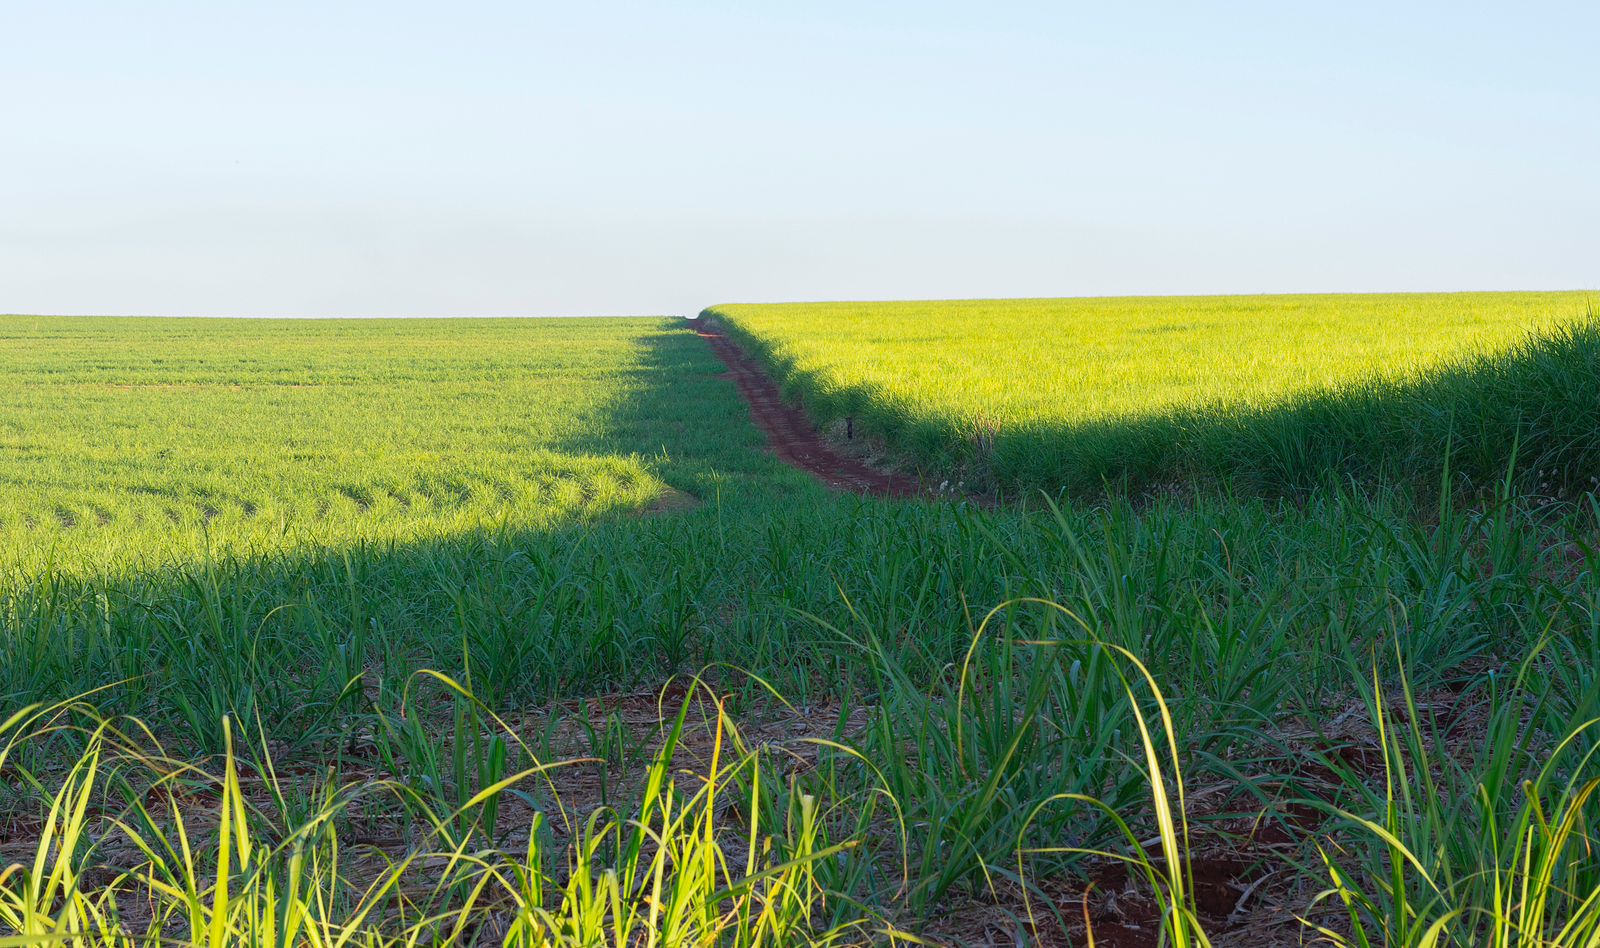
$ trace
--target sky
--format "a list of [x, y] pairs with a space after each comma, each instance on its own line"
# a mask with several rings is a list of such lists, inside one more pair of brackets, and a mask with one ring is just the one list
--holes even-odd
[[1078, 3], [683, 0], [676, 2], [106, 2], [0, 0], [0, 312], [202, 315], [442, 315], [691, 314], [712, 303], [801, 300], [1600, 287], [1600, 3]]

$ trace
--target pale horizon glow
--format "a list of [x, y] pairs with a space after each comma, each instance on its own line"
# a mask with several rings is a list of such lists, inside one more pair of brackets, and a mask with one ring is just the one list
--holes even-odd
[[615, 3], [88, 3], [11, 5], [0, 19], [0, 313], [286, 316], [690, 315], [716, 302], [1244, 293], [1582, 289], [1600, 286], [1600, 87], [1591, 74], [1600, 9], [1591, 4], [1447, 5], [1142, 4], [1114, 8], [1040, 3]]

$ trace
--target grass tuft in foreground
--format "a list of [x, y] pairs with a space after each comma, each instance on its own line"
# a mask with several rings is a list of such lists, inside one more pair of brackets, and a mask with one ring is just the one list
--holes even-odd
[[[32, 858], [0, 872], [0, 943], [15, 945], [388, 945], [497, 943], [507, 945], [822, 945], [856, 941], [873, 931], [866, 916], [829, 926], [828, 897], [817, 870], [858, 841], [828, 842], [819, 800], [772, 777], [770, 756], [744, 745], [714, 695], [681, 705], [628, 808], [601, 806], [584, 813], [521, 806], [521, 825], [496, 827], [495, 809], [531, 800], [536, 782], [554, 790], [553, 771], [587, 762], [538, 763], [526, 746], [517, 747], [520, 768], [459, 790], [459, 803], [400, 779], [324, 783], [278, 772], [263, 747], [250, 752], [227, 718], [220, 723], [225, 749], [211, 770], [170, 760], [136, 722], [99, 719], [87, 706], [29, 707], [5, 723], [0, 763], [21, 744], [72, 735], [82, 748], [75, 764], [52, 778]], [[710, 756], [684, 771], [677, 751], [693, 710], [709, 710]], [[407, 831], [391, 843], [361, 844], [354, 828], [376, 812], [399, 814]], [[471, 696], [449, 681], [459, 701], [474, 706]]]
[[[1014, 678], [1026, 694], [993, 761], [959, 755], [942, 770], [920, 749], [922, 765], [948, 798], [943, 821], [885, 770], [887, 748], [876, 744], [887, 708], [863, 732], [807, 740], [817, 763], [795, 768], [796, 750], [746, 738], [724, 694], [697, 679], [660, 710], [658, 741], [618, 804], [574, 801], [595, 758], [542, 759], [517, 731], [446, 675], [418, 673], [453, 710], [452, 767], [415, 759], [392, 776], [282, 769], [266, 746], [221, 720], [223, 753], [201, 765], [170, 758], [138, 721], [100, 718], [85, 702], [23, 708], [0, 726], [0, 768], [31, 789], [39, 809], [32, 850], [0, 872], [0, 943], [15, 945], [598, 945], [820, 945], [941, 941], [914, 931], [950, 901], [927, 851], [972, 860], [972, 883], [1019, 896], [1019, 934], [1071, 944], [1114, 934], [1103, 922], [1057, 902], [1051, 866], [1062, 859], [1098, 874], [1123, 863], [1152, 906], [1147, 921], [1169, 946], [1212, 946], [1228, 923], [1196, 898], [1215, 847], [1215, 802], [1196, 804], [1182, 715], [1134, 653], [1099, 640], [1081, 618], [1057, 604], [1011, 602], [990, 612], [955, 677], [949, 737], [957, 748], [983, 748], [984, 692]], [[1366, 706], [1381, 749], [1377, 773], [1328, 765], [1307, 802], [1330, 819], [1293, 821], [1293, 848], [1264, 847], [1246, 896], [1274, 878], [1329, 883], [1300, 909], [1302, 929], [1337, 945], [1581, 947], [1600, 937], [1600, 870], [1595, 861], [1597, 721], [1549, 731], [1556, 694], [1538, 679], [1550, 656], [1536, 648], [1508, 681], [1493, 683], [1479, 738], [1449, 741], [1403, 675], [1387, 688], [1374, 668]], [[1011, 759], [1028, 768], [1042, 764], [1028, 734], [1058, 726], [1048, 709], [1077, 691], [1049, 662], [992, 681], [984, 644], [1007, 646], [988, 625], [1016, 607], [1063, 619], [1062, 633], [1008, 643], [1100, 664], [1127, 729], [1105, 719], [1134, 791], [1118, 803], [1086, 791], [1052, 791], [1018, 813], [990, 805], [1015, 789]], [[21, 766], [30, 744], [54, 747], [44, 771]], [[1287, 773], [1244, 780], [1251, 792], [1268, 793]]]

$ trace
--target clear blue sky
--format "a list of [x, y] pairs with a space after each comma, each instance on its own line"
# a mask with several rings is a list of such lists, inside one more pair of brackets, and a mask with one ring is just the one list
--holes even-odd
[[61, 2], [0, 4], [0, 311], [82, 313], [447, 315], [692, 312], [711, 302], [816, 299], [1415, 289], [1595, 288], [1600, 277], [1600, 3], [1072, 4], [895, 2], [457, 3]]

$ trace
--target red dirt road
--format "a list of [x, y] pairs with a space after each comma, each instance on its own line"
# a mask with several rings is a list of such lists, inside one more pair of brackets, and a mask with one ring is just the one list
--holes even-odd
[[840, 452], [824, 441], [801, 410], [787, 404], [783, 399], [777, 385], [764, 368], [727, 336], [722, 327], [701, 318], [691, 321], [696, 331], [722, 360], [750, 408], [752, 419], [765, 434], [775, 454], [785, 462], [812, 475], [833, 489], [870, 496], [908, 498], [929, 496], [914, 479], [871, 469], [861, 461]]

